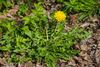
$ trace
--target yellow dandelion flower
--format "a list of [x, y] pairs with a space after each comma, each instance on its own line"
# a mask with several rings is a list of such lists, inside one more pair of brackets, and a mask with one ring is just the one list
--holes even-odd
[[66, 16], [64, 12], [62, 11], [57, 11], [54, 15], [55, 19], [59, 22], [64, 21], [66, 18]]

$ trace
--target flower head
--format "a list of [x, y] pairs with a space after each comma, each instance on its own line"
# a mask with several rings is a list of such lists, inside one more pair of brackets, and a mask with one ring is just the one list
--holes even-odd
[[55, 19], [59, 22], [64, 21], [66, 18], [66, 16], [64, 12], [62, 11], [57, 11], [54, 15]]

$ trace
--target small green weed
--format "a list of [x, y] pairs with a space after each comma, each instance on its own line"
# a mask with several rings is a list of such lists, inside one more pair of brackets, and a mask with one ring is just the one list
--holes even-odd
[[[0, 50], [4, 52], [7, 52], [9, 56], [8, 57], [8, 61], [15, 62], [19, 63], [29, 61], [43, 62], [46, 63], [47, 67], [56, 67], [56, 63], [61, 59], [66, 60], [68, 60], [79, 52], [79, 51], [72, 48], [72, 47], [76, 42], [85, 38], [89, 36], [90, 34], [90, 32], [88, 32], [81, 28], [77, 27], [71, 29], [70, 31], [66, 32], [64, 28], [65, 22], [61, 22], [61, 23], [54, 20], [53, 20], [50, 22], [48, 22], [48, 18], [46, 12], [42, 6], [40, 5], [42, 4], [34, 4], [35, 6], [35, 8], [29, 16], [25, 16], [21, 24], [19, 24], [19, 22], [12, 21], [8, 20], [1, 22], [0, 25], [1, 30], [3, 30], [3, 35], [1, 39], [0, 37], [0, 41], [1, 47], [0, 45]], [[52, 19], [54, 19], [53, 17]]]
[[72, 12], [77, 13], [79, 14], [79, 21], [82, 20], [83, 20], [89, 17], [89, 16], [100, 15], [100, 2], [97, 0], [70, 0], [65, 2], [63, 3], [65, 3], [64, 10], [65, 10], [69, 13], [74, 13]]

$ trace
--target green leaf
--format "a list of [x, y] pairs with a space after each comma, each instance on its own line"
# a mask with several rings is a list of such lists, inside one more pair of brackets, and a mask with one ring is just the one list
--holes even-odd
[[31, 38], [32, 38], [32, 32], [30, 31], [28, 26], [24, 26], [22, 29], [25, 34]]

